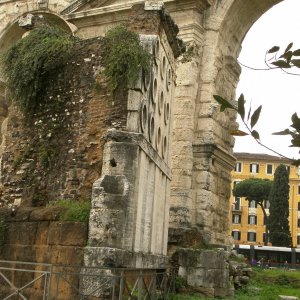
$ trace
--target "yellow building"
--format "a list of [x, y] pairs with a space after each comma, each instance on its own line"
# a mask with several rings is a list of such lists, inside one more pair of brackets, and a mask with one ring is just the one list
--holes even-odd
[[[285, 164], [289, 170], [290, 178], [290, 184], [289, 215], [290, 229], [292, 237], [292, 247], [300, 247], [300, 177], [299, 168], [295, 166], [292, 166], [289, 160], [274, 156], [263, 154], [241, 153], [235, 153], [236, 160], [237, 158], [235, 169], [232, 173], [232, 187], [240, 181], [250, 178], [260, 178], [273, 180], [276, 168], [281, 164]], [[234, 197], [232, 194], [230, 199], [231, 207], [230, 219], [231, 225], [231, 233], [235, 244], [245, 244], [264, 245], [265, 231], [264, 216], [261, 208], [255, 206], [255, 202], [249, 202], [244, 198]], [[266, 212], [269, 213], [268, 207], [270, 203], [265, 203]]]

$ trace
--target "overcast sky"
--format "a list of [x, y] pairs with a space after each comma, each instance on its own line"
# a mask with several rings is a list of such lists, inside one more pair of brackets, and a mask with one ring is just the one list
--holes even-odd
[[[263, 106], [259, 123], [254, 127], [260, 134], [262, 142], [279, 152], [289, 157], [300, 158], [299, 149], [289, 147], [290, 143], [290, 136], [272, 136], [272, 132], [280, 131], [289, 128], [291, 115], [296, 111], [300, 117], [300, 76], [296, 76], [288, 75], [279, 70], [265, 71], [255, 71], [243, 68], [237, 91], [237, 97], [243, 93], [248, 105], [251, 101], [252, 111], [262, 104]], [[290, 42], [294, 42], [293, 50], [300, 48], [300, 0], [285, 0], [264, 14], [252, 27], [246, 36], [242, 45], [242, 50], [239, 59], [240, 62], [249, 66], [257, 68], [265, 68], [264, 58], [266, 51], [274, 46], [279, 46], [284, 50]], [[246, 152], [274, 154], [261, 147], [250, 137], [237, 137], [234, 151], [239, 152]]]

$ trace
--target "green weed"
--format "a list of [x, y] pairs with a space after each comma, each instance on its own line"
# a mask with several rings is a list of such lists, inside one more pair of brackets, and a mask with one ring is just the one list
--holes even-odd
[[64, 209], [60, 216], [60, 220], [62, 221], [66, 221], [83, 222], [88, 223], [89, 219], [89, 216], [91, 205], [90, 201], [84, 200], [61, 200], [57, 201], [54, 201], [56, 202], [50, 204], [50, 206], [58, 206]]
[[[268, 270], [270, 269], [263, 270], [254, 268], [254, 276], [252, 277], [249, 285], [235, 291], [235, 300], [273, 300], [278, 298], [278, 295], [296, 296], [296, 297], [300, 298], [300, 291], [299, 287], [300, 283], [300, 270], [295, 271], [291, 272], [286, 270], [278, 269]], [[210, 300], [213, 298], [206, 298], [199, 295], [194, 294], [190, 295], [181, 294], [177, 294], [172, 296], [172, 300], [190, 300], [203, 299]], [[221, 298], [224, 300], [230, 300], [225, 298]]]

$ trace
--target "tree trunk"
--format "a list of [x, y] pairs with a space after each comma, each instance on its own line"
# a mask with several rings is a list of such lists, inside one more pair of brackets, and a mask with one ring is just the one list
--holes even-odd
[[268, 228], [269, 219], [268, 214], [267, 216], [263, 203], [265, 202], [260, 203], [262, 202], [258, 202], [258, 204], [261, 208], [263, 212], [265, 219], [266, 223], [265, 226], [266, 234], [265, 238], [264, 245], [267, 246], [269, 241], [269, 226]]

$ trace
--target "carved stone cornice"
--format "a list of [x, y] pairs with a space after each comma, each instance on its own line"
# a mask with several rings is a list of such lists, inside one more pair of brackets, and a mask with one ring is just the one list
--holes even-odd
[[222, 166], [229, 171], [231, 171], [234, 167], [236, 161], [235, 157], [231, 155], [224, 149], [214, 144], [193, 144], [193, 151], [194, 157], [202, 158], [203, 157], [209, 158], [213, 160], [214, 164], [218, 164]]
[[114, 130], [110, 130], [112, 131], [109, 131], [106, 137], [106, 142], [117, 143], [129, 143], [138, 146], [151, 160], [163, 173], [163, 174], [171, 180], [171, 170], [170, 168], [163, 159], [159, 156], [157, 152], [153, 147], [145, 138], [142, 134], [138, 133], [120, 131]]
[[196, 10], [200, 13], [202, 13], [212, 5], [215, 0], [168, 0], [164, 2], [167, 8], [170, 13], [178, 11], [187, 10]]
[[[74, 12], [74, 10], [80, 9], [80, 5], [85, 3], [85, 0], [77, 0], [69, 7], [65, 8], [62, 14], [65, 14], [67, 20], [76, 22], [77, 19], [93, 17], [94, 21], [98, 16], [113, 15], [114, 20], [116, 17], [116, 13], [119, 14], [118, 19], [120, 19], [130, 10], [132, 6], [136, 4], [141, 4], [145, 1], [136, 0], [138, 1], [127, 2], [110, 5], [83, 11]], [[177, 12], [184, 10], [195, 10], [201, 13], [211, 6], [214, 0], [164, 0], [164, 4], [168, 12], [172, 13]]]
[[124, 3], [126, 4], [119, 4], [87, 10], [88, 11], [81, 11], [72, 13], [65, 15], [65, 19], [75, 24], [76, 25], [79, 21], [82, 26], [90, 25], [103, 24], [113, 22], [126, 20], [128, 16], [129, 11], [131, 10], [132, 4]]

